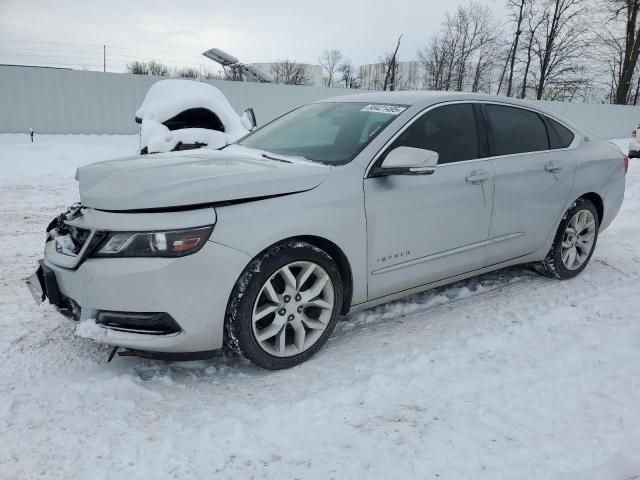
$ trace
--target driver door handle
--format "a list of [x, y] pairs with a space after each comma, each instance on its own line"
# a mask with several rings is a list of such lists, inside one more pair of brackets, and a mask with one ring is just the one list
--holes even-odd
[[554, 173], [562, 170], [563, 167], [562, 167], [561, 163], [557, 160], [551, 160], [545, 164], [545, 171], [552, 173]]
[[487, 180], [488, 180], [488, 172], [482, 170], [478, 170], [470, 173], [466, 178], [466, 182], [473, 184], [478, 184]]

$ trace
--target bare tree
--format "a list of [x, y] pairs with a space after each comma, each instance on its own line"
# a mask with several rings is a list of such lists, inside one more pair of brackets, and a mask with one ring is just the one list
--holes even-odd
[[150, 60], [152, 61], [146, 62], [134, 61], [134, 62], [127, 64], [127, 71], [130, 73], [142, 75], [169, 76], [170, 70], [168, 66], [162, 63], [155, 60]]
[[323, 71], [327, 73], [326, 82], [326, 87], [332, 87], [334, 83], [335, 75], [339, 72], [339, 68], [343, 59], [343, 55], [339, 50], [335, 49], [328, 50], [324, 50], [321, 54], [319, 58], [319, 62], [322, 67]]
[[176, 68], [174, 72], [174, 76], [181, 78], [194, 79], [199, 79], [201, 76], [200, 72], [194, 68], [190, 67], [184, 67], [182, 68]]
[[466, 6], [459, 6], [453, 14], [446, 13], [441, 32], [432, 37], [428, 46], [418, 52], [418, 59], [424, 71], [426, 88], [441, 90], [460, 90], [489, 91], [492, 73], [502, 55], [501, 29], [487, 6], [471, 2]]
[[635, 94], [632, 91], [640, 54], [640, 22], [638, 18], [640, 10], [640, 0], [605, 0], [604, 4], [605, 10], [605, 26], [599, 37], [599, 42], [603, 47], [604, 54], [602, 58], [607, 58], [610, 91], [609, 95], [613, 103], [624, 104], [637, 101], [639, 87], [636, 82]]
[[544, 0], [538, 13], [541, 18], [541, 23], [531, 44], [538, 61], [538, 78], [536, 90], [536, 99], [542, 99], [548, 86], [557, 89], [562, 82], [575, 83], [578, 79], [576, 75], [581, 69], [577, 62], [585, 49], [584, 36], [585, 32], [581, 22], [586, 12], [586, 0]]
[[447, 51], [445, 46], [439, 35], [433, 35], [428, 46], [418, 51], [418, 60], [422, 68], [424, 76], [424, 82], [425, 88], [432, 90], [444, 90], [444, 78], [446, 66], [446, 61]]
[[146, 63], [145, 62], [137, 61], [133, 61], [135, 62], [128, 63], [126, 66], [128, 72], [133, 74], [142, 75], [148, 75], [149, 73], [148, 67]]
[[169, 67], [162, 63], [155, 60], [150, 60], [147, 64], [149, 71], [149, 75], [160, 76], [168, 76], [170, 71]]
[[355, 75], [356, 70], [352, 64], [351, 60], [345, 60], [338, 66], [337, 71], [339, 75], [339, 80], [345, 88], [360, 88], [360, 77]]
[[274, 83], [292, 85], [311, 85], [311, 77], [306, 65], [288, 59], [284, 59], [271, 65], [271, 72], [274, 78]]
[[488, 7], [470, 4], [470, 9], [472, 13], [474, 26], [475, 35], [473, 39], [473, 43], [470, 43], [470, 51], [467, 57], [469, 63], [471, 83], [470, 88], [473, 92], [483, 91], [488, 92], [491, 87], [491, 75], [498, 63], [502, 55], [502, 31]]
[[524, 99], [527, 95], [528, 81], [531, 70], [534, 52], [533, 50], [533, 46], [538, 30], [544, 21], [543, 16], [534, 16], [534, 4], [531, 0], [528, 6], [529, 12], [527, 16], [527, 20], [528, 28], [525, 35], [526, 46], [525, 51], [525, 59], [520, 88], [520, 98]]
[[383, 86], [383, 90], [386, 91], [388, 89], [392, 91], [396, 89], [398, 78], [399, 77], [398, 73], [399, 69], [398, 62], [398, 52], [403, 34], [401, 34], [398, 39], [395, 49], [392, 54], [388, 54], [384, 59], [385, 71], [385, 76]]
[[511, 97], [512, 93], [513, 79], [516, 57], [518, 50], [519, 40], [522, 33], [522, 24], [526, 11], [524, 8], [527, 0], [507, 0], [507, 7], [515, 11], [511, 15], [516, 25], [513, 42], [510, 51], [508, 59], [509, 67], [509, 72], [507, 84], [507, 90], [506, 95]]

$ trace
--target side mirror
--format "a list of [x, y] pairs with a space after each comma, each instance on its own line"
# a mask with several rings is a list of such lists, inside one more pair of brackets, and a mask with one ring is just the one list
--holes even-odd
[[250, 131], [252, 131], [257, 128], [257, 123], [255, 115], [253, 108], [249, 108], [244, 111], [242, 118], [242, 122], [245, 127]]
[[429, 150], [411, 147], [402, 146], [396, 148], [388, 153], [381, 166], [375, 172], [376, 176], [399, 174], [433, 174], [437, 165], [439, 156], [437, 152]]

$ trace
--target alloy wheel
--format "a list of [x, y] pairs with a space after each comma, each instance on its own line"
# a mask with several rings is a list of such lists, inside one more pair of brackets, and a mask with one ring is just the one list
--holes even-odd
[[561, 255], [564, 266], [569, 270], [577, 270], [586, 262], [593, 248], [595, 237], [596, 221], [591, 211], [587, 210], [579, 210], [571, 219], [567, 225], [563, 237], [561, 248]]
[[318, 264], [308, 261], [296, 261], [281, 267], [261, 287], [253, 308], [252, 319], [253, 334], [261, 348], [269, 354], [279, 357], [290, 357], [301, 353], [310, 348], [322, 335], [330, 322], [334, 308], [335, 298], [334, 286], [328, 273]]

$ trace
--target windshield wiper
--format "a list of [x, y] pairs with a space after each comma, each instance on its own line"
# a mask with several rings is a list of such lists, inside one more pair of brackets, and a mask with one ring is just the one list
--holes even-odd
[[262, 152], [262, 157], [273, 160], [285, 163], [293, 163], [292, 161], [285, 159], [276, 157], [263, 153]]

